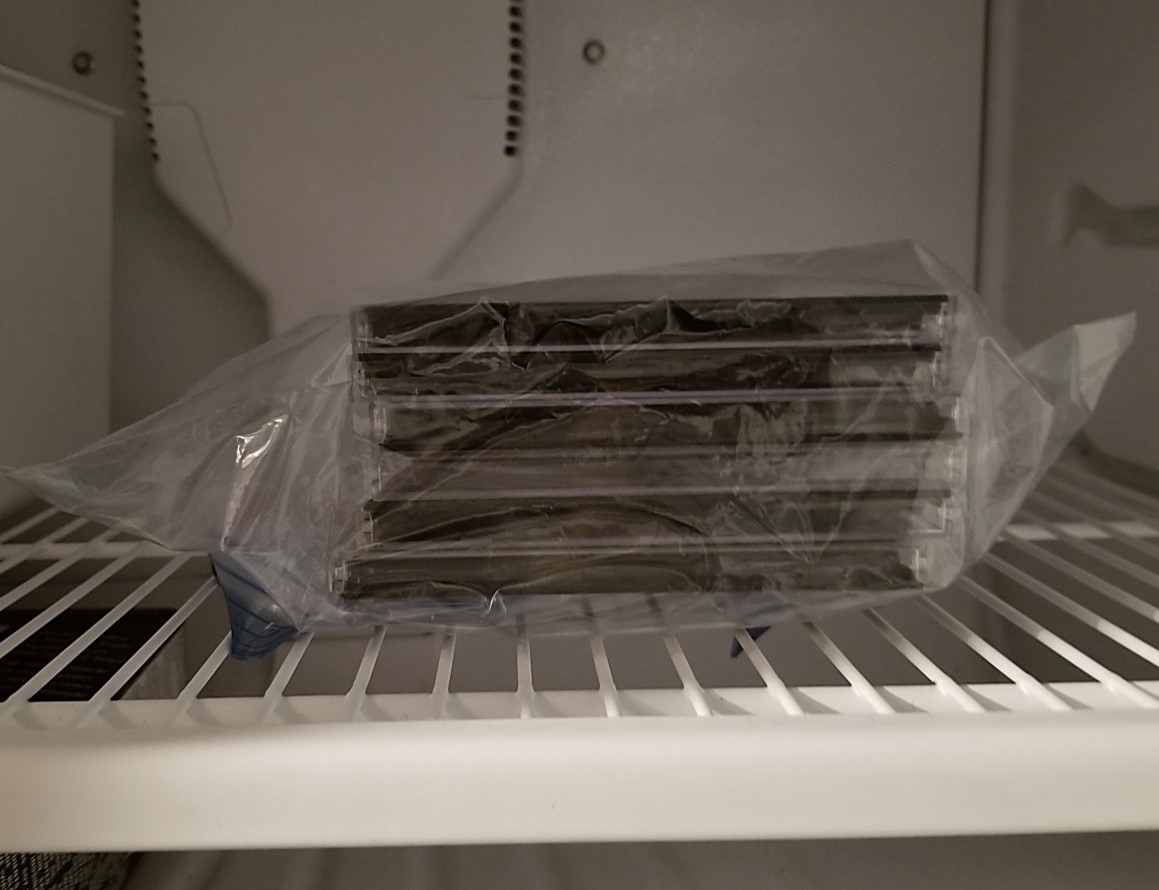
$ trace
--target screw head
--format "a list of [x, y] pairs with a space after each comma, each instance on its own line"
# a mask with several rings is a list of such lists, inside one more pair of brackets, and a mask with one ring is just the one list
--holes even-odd
[[582, 54], [584, 61], [591, 65], [595, 65], [601, 62], [604, 58], [606, 54], [606, 49], [604, 45], [601, 41], [593, 39], [585, 43], [582, 49]]
[[75, 53], [71, 60], [71, 65], [75, 73], [82, 76], [89, 76], [95, 71], [95, 60], [93, 56], [90, 52], [81, 50]]

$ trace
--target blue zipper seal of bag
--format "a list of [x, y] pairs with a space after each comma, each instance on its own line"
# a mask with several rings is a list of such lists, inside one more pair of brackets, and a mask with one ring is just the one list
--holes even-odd
[[266, 656], [298, 632], [284, 611], [257, 582], [253, 580], [235, 560], [225, 554], [219, 552], [209, 554], [214, 575], [225, 596], [231, 631], [230, 655], [237, 660], [255, 660]]

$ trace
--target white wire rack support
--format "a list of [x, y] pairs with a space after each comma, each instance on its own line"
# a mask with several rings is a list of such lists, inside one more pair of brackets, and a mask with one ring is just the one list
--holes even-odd
[[[930, 595], [909, 602], [910, 622], [895, 621], [890, 606], [864, 611], [857, 647], [824, 621], [801, 624], [804, 642], [841, 683], [826, 686], [793, 684], [775, 663], [779, 654], [741, 629], [719, 634], [721, 647], [735, 641], [754, 686], [730, 687], [705, 682], [695, 650], [678, 630], [661, 634], [657, 657], [676, 680], [665, 688], [625, 686], [602, 630], [595, 624], [583, 650], [593, 677], [589, 686], [537, 688], [537, 666], [552, 648], [518, 633], [511, 642], [512, 686], [466, 692], [453, 680], [470, 660], [467, 640], [448, 633], [428, 647], [432, 680], [423, 692], [374, 692], [381, 661], [394, 642], [384, 627], [353, 641], [348, 685], [329, 694], [294, 694], [295, 683], [326, 637], [304, 633], [290, 644], [258, 695], [222, 697], [210, 692], [228, 658], [230, 637], [215, 637], [171, 698], [127, 700], [116, 696], [217, 592], [212, 580], [198, 585], [140, 648], [87, 702], [37, 702], [36, 693], [128, 612], [143, 605], [189, 558], [103, 535], [69, 544], [79, 526], [67, 521], [49, 536], [18, 543], [53, 514], [42, 513], [0, 535], [0, 568], [35, 561], [31, 575], [0, 596], [0, 608], [17, 603], [87, 558], [104, 562], [0, 644], [0, 659], [139, 559], [163, 557], [161, 565], [0, 705], [0, 849], [149, 849], [978, 834], [1159, 828], [1159, 672], [1138, 676], [1112, 666], [1114, 651], [1159, 670], [1159, 549], [1155, 502], [1069, 470], [1051, 477], [984, 566], [957, 584], [958, 599]], [[977, 658], [998, 679], [966, 683], [940, 645], [922, 641], [909, 630], [920, 619]], [[867, 646], [876, 646], [913, 670], [920, 681], [881, 685], [863, 661]], [[1061, 682], [1039, 672], [1025, 656], [1035, 646], [1085, 679]], [[969, 606], [1010, 632], [993, 637], [962, 611]], [[1085, 592], [1081, 600], [1050, 579], [1060, 575]], [[101, 801], [109, 816], [97, 818], [80, 801]], [[1022, 594], [1007, 600], [1004, 584]]]

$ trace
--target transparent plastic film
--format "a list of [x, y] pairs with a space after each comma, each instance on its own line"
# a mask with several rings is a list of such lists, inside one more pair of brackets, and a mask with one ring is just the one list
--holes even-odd
[[376, 622], [397, 629], [512, 626], [529, 633], [764, 624], [941, 588], [985, 552], [1037, 480], [1089, 415], [1133, 332], [1132, 316], [1076, 327], [1026, 352], [986, 317], [978, 299], [958, 278], [919, 247], [902, 243], [803, 254], [736, 258], [632, 273], [541, 281], [363, 307], [347, 317], [314, 320], [223, 367], [173, 406], [61, 462], [18, 470], [12, 476], [55, 504], [179, 549], [209, 551], [230, 605], [236, 656], [259, 656], [297, 629]]

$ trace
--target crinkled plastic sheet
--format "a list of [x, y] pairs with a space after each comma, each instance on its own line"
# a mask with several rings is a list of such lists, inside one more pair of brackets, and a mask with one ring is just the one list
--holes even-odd
[[1131, 316], [1075, 327], [1025, 352], [987, 318], [975, 294], [917, 245], [891, 244], [806, 254], [729, 259], [626, 274], [581, 277], [475, 290], [315, 319], [224, 366], [175, 404], [65, 460], [15, 471], [11, 476], [60, 507], [181, 550], [210, 551], [231, 612], [234, 655], [251, 658], [269, 651], [296, 629], [375, 622], [406, 629], [505, 625], [536, 632], [664, 626], [761, 625], [943, 588], [987, 550], [1035, 482], [1089, 415], [1134, 330]]

